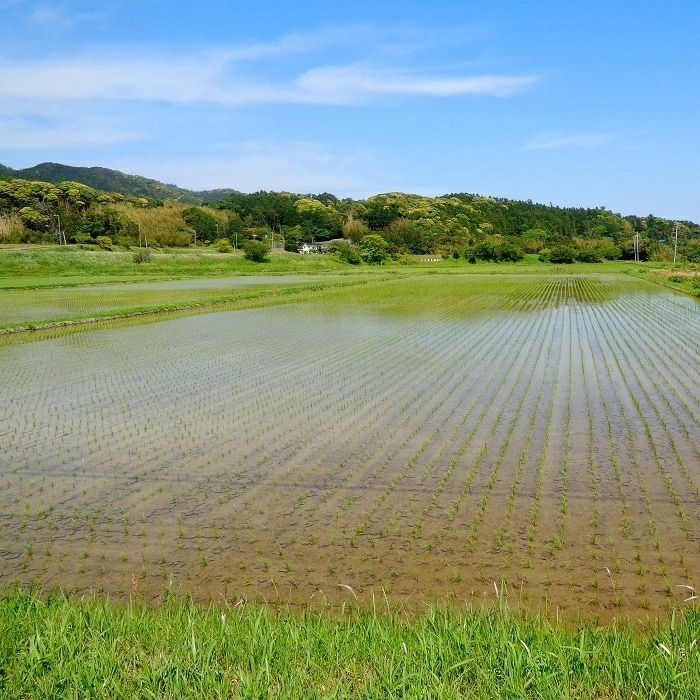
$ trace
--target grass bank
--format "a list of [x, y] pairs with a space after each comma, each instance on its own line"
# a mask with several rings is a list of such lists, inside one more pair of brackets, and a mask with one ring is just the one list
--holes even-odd
[[152, 250], [151, 259], [149, 263], [135, 263], [133, 251], [84, 250], [74, 246], [60, 247], [47, 247], [27, 249], [0, 249], [0, 289], [61, 286], [122, 282], [260, 274], [313, 274], [346, 270], [350, 267], [339, 262], [332, 256], [302, 256], [291, 254], [273, 253], [267, 263], [256, 263], [245, 259], [241, 253], [221, 254], [210, 250], [178, 249], [163, 251]]
[[470, 264], [465, 260], [443, 259], [438, 256], [405, 256], [398, 260], [389, 260], [383, 265], [347, 265], [332, 255], [302, 255], [274, 252], [266, 263], [256, 263], [245, 259], [240, 251], [232, 254], [221, 254], [208, 249], [174, 249], [152, 250], [151, 262], [137, 264], [131, 251], [84, 250], [76, 246], [50, 246], [18, 247], [0, 246], [0, 290], [173, 279], [258, 275], [328, 274], [361, 275], [416, 273], [437, 274], [464, 273], [491, 274], [537, 274], [624, 273], [633, 271], [635, 264], [628, 262], [612, 262], [558, 266], [539, 262], [535, 256], [528, 256], [520, 263], [484, 263]]
[[690, 610], [661, 624], [639, 629], [627, 623], [602, 629], [584, 625], [572, 629], [538, 618], [513, 614], [504, 606], [494, 612], [432, 608], [411, 618], [388, 612], [296, 613], [243, 604], [203, 607], [173, 599], [156, 609], [137, 602], [119, 608], [102, 599], [77, 601], [58, 596], [45, 600], [22, 590], [0, 597], [0, 693], [3, 697], [178, 698], [548, 698], [695, 698], [700, 684], [700, 614]]

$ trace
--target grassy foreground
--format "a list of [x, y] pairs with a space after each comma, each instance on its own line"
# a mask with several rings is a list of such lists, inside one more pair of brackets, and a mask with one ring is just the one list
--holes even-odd
[[104, 600], [72, 600], [59, 596], [44, 600], [27, 591], [18, 591], [0, 597], [0, 696], [8, 698], [394, 698], [692, 698], [700, 686], [700, 615], [694, 610], [642, 631], [626, 624], [603, 628], [584, 626], [572, 630], [536, 617], [526, 618], [511, 612], [503, 605], [495, 611], [462, 611], [434, 608], [411, 618], [380, 612], [351, 612], [341, 616], [273, 610], [255, 606], [199, 607], [187, 601], [171, 600], [156, 609], [136, 602], [120, 608]]

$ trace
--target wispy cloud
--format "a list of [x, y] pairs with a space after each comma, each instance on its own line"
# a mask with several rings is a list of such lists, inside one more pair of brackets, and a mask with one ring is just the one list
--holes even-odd
[[538, 79], [534, 76], [503, 76], [493, 75], [457, 77], [429, 76], [400, 71], [394, 71], [352, 66], [332, 66], [309, 70], [296, 81], [296, 94], [304, 101], [343, 103], [350, 104], [384, 96], [415, 96], [446, 97], [464, 95], [506, 96], [529, 87]]
[[23, 62], [2, 61], [0, 65], [0, 99], [41, 102], [86, 100], [145, 101], [179, 104], [214, 104], [234, 106], [283, 103], [332, 104], [355, 104], [388, 97], [449, 97], [471, 95], [504, 97], [526, 89], [539, 79], [533, 75], [445, 75], [364, 65], [316, 66], [298, 72], [296, 76], [284, 79], [256, 75], [242, 66], [245, 61], [284, 55], [309, 49], [300, 35], [292, 35], [278, 42], [204, 52], [190, 57], [158, 56], [143, 55], [136, 58], [93, 54], [70, 58]]
[[615, 135], [608, 133], [580, 133], [574, 134], [552, 133], [547, 133], [535, 137], [526, 142], [523, 149], [527, 151], [551, 150], [574, 149], [597, 149], [609, 144], [615, 140]]

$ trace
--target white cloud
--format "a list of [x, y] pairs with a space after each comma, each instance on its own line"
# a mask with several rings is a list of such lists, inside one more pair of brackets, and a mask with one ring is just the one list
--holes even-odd
[[536, 81], [535, 76], [501, 76], [449, 77], [414, 75], [409, 73], [351, 66], [333, 66], [309, 70], [296, 81], [299, 96], [306, 101], [352, 103], [380, 96], [420, 96], [443, 97], [462, 95], [478, 95], [505, 96], [524, 89]]
[[[285, 81], [241, 76], [240, 62], [247, 50], [221, 50], [186, 58], [167, 56], [144, 56], [133, 58], [94, 55], [20, 63], [6, 60], [0, 64], [0, 99], [9, 100], [53, 101], [106, 100], [154, 101], [175, 104], [215, 104], [233, 106], [282, 103], [352, 104], [388, 96], [413, 97], [417, 96], [444, 97], [463, 95], [506, 96], [525, 89], [538, 80], [535, 76], [492, 75], [449, 77], [357, 66], [323, 66], [307, 70], [294, 79]], [[256, 57], [262, 52], [295, 50], [298, 40], [289, 37], [286, 43], [248, 48]]]
[[596, 149], [609, 144], [615, 140], [614, 135], [607, 133], [581, 133], [575, 134], [547, 133], [535, 137], [529, 140], [524, 146], [524, 150], [529, 151], [570, 149], [573, 148]]

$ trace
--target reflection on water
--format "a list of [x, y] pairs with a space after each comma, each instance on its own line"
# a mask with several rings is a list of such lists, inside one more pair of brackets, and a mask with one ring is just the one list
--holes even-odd
[[82, 316], [135, 306], [164, 304], [180, 301], [184, 304], [197, 302], [202, 299], [231, 294], [241, 290], [250, 290], [307, 284], [321, 278], [317, 276], [267, 276], [257, 275], [207, 279], [180, 280], [66, 287], [11, 290], [0, 290], [0, 324], [43, 321], [74, 316]]
[[514, 605], [548, 606], [568, 619], [665, 614], [670, 602], [683, 604], [677, 585], [699, 586], [700, 554], [700, 320], [695, 302], [619, 278], [532, 277], [525, 279], [414, 279], [324, 292], [322, 300], [282, 307], [210, 314], [74, 335], [65, 329], [53, 340], [1, 348], [0, 557], [4, 578], [127, 597], [134, 591], [156, 600], [167, 588], [205, 600], [257, 599], [303, 605], [342, 605], [341, 583], [352, 586], [361, 604], [369, 607], [377, 594], [419, 608], [429, 600], [478, 604], [493, 597], [493, 582], [504, 582]]

